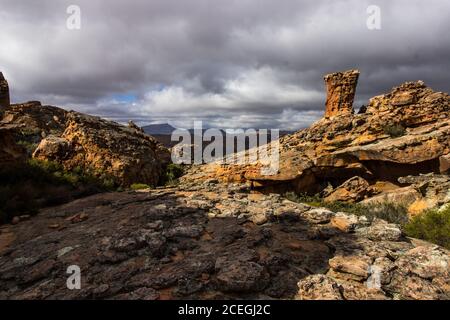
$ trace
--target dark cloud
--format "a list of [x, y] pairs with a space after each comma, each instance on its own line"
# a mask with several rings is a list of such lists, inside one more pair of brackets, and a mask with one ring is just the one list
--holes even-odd
[[[280, 127], [292, 129], [308, 125], [322, 114], [325, 99], [323, 77], [326, 73], [358, 67], [361, 71], [356, 104], [364, 104], [372, 96], [385, 92], [404, 81], [421, 79], [437, 90], [450, 92], [449, 55], [450, 3], [446, 1], [389, 0], [367, 1], [363, 0], [317, 1], [234, 0], [228, 1], [189, 0], [181, 1], [153, 0], [55, 1], [51, 0], [33, 1], [0, 0], [0, 17], [2, 24], [0, 31], [0, 68], [10, 80], [13, 101], [40, 100], [48, 104], [54, 104], [122, 121], [134, 119], [142, 123], [157, 121], [189, 122], [195, 119], [204, 119], [210, 125], [244, 127]], [[66, 28], [66, 8], [75, 2], [82, 9], [82, 30], [71, 31]], [[381, 8], [381, 30], [371, 31], [366, 27], [367, 7], [373, 4]], [[131, 102], [116, 99], [120, 94], [136, 97]]]

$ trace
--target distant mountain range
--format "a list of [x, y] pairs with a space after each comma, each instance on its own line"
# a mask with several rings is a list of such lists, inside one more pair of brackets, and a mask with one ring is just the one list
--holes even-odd
[[144, 132], [150, 135], [171, 135], [172, 133], [176, 128], [175, 128], [170, 125], [166, 123], [164, 124], [153, 124], [144, 126], [141, 128], [145, 131]]
[[[153, 124], [144, 126], [141, 128], [145, 131], [144, 132], [150, 135], [171, 135], [172, 133], [176, 128], [166, 123], [164, 124]], [[292, 133], [295, 131], [281, 130], [280, 131], [280, 136], [281, 136]], [[189, 129], [189, 131], [193, 131], [193, 129]], [[208, 129], [206, 128], [205, 127], [204, 131]], [[244, 128], [245, 131], [248, 128]]]

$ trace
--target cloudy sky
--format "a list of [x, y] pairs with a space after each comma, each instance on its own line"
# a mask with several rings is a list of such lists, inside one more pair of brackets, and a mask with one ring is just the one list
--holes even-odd
[[[13, 102], [33, 100], [93, 114], [123, 122], [133, 119], [139, 124], [166, 122], [179, 126], [189, 126], [191, 120], [204, 120], [209, 127], [249, 127], [295, 129], [306, 126], [323, 114], [325, 100], [323, 74], [357, 67], [361, 72], [355, 108], [361, 106], [372, 96], [380, 94], [407, 80], [422, 80], [437, 90], [450, 92], [450, 0], [369, 0], [312, 1], [302, 0], [80, 0], [0, 0], [0, 69], [9, 80]], [[67, 28], [67, 7], [73, 4], [81, 8], [81, 28], [73, 31]], [[381, 10], [381, 30], [369, 30], [366, 23], [369, 16], [367, 9], [369, 5], [377, 5]]]

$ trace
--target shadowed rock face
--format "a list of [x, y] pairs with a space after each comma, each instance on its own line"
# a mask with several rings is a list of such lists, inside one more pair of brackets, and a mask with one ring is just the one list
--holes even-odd
[[10, 104], [9, 88], [8, 83], [4, 77], [2, 72], [0, 72], [0, 111], [9, 106]]
[[324, 78], [326, 86], [327, 94], [325, 117], [327, 118], [335, 116], [354, 112], [353, 107], [353, 103], [359, 75], [359, 70], [350, 70], [343, 72], [339, 72], [326, 75]]
[[[0, 299], [257, 299], [280, 298], [316, 299], [446, 299], [450, 298], [449, 271], [450, 256], [447, 250], [403, 237], [398, 226], [381, 220], [368, 221], [365, 217], [344, 214], [289, 201], [275, 194], [269, 195], [251, 194], [246, 186], [235, 184], [223, 185], [211, 181], [200, 184], [186, 184], [179, 187], [138, 192], [105, 193], [74, 201], [68, 204], [43, 210], [35, 217], [17, 224], [0, 226]], [[82, 285], [80, 290], [68, 290], [66, 269], [71, 265], [78, 265], [81, 270]], [[378, 270], [371, 288], [372, 270]]]

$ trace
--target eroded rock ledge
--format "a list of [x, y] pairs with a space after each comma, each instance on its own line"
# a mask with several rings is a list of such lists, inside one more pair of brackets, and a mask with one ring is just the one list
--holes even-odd
[[[434, 91], [421, 81], [405, 83], [392, 89], [389, 93], [372, 98], [367, 105], [356, 115], [347, 107], [352, 100], [350, 88], [344, 90], [344, 98], [330, 98], [335, 95], [340, 97], [342, 92], [336, 88], [328, 95], [327, 112], [334, 116], [322, 118], [307, 129], [280, 138], [279, 169], [274, 175], [263, 175], [261, 171], [262, 162], [240, 165], [212, 163], [200, 166], [194, 166], [183, 179], [187, 181], [217, 179], [221, 181], [245, 183], [254, 188], [262, 191], [282, 193], [288, 191], [313, 194], [322, 192], [329, 186], [336, 188], [349, 179], [356, 177], [364, 178], [372, 188], [378, 182], [390, 183], [398, 187], [402, 185], [397, 179], [404, 176], [434, 173], [448, 173], [450, 148], [450, 95]], [[334, 87], [351, 88], [356, 85], [357, 71], [329, 75]], [[346, 103], [339, 104], [334, 100]], [[336, 107], [338, 111], [330, 111]]]
[[[226, 186], [220, 185], [216, 179], [199, 184], [138, 192], [101, 194], [78, 200], [65, 205], [44, 210], [32, 220], [0, 227], [0, 298], [13, 299], [171, 299], [180, 298], [201, 299], [234, 298], [364, 299], [450, 299], [449, 252], [437, 246], [404, 237], [398, 226], [379, 220], [371, 222], [364, 217], [358, 217], [292, 202], [277, 195], [251, 194], [245, 185], [233, 184]], [[82, 290], [66, 289], [67, 267], [74, 264], [80, 266], [82, 277]]]

